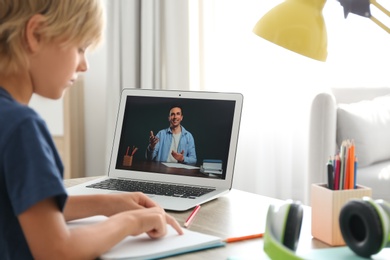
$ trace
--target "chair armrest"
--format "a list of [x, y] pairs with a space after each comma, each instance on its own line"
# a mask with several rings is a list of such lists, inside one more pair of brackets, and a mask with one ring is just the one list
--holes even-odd
[[334, 155], [336, 146], [336, 132], [337, 110], [336, 100], [333, 94], [329, 93], [319, 93], [313, 100], [310, 113], [309, 133], [308, 166], [308, 182], [309, 186], [307, 192], [308, 201], [310, 201], [310, 187], [312, 183], [327, 183], [326, 164], [330, 156]]

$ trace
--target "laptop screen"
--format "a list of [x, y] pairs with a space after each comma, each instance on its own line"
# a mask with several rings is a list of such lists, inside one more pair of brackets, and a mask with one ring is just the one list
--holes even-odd
[[[128, 95], [121, 101], [126, 101], [123, 110], [123, 121], [117, 135], [119, 139], [116, 156], [115, 169], [127, 171], [146, 172], [150, 173], [225, 180], [226, 176], [229, 158], [235, 158], [235, 154], [229, 156], [229, 153], [235, 152], [236, 146], [231, 143], [237, 141], [238, 130], [232, 135], [235, 114], [237, 117], [237, 106], [240, 106], [239, 112], [241, 112], [241, 103], [237, 104], [237, 100], [216, 98], [212, 97], [215, 93], [206, 98], [191, 98], [191, 94], [187, 93], [167, 97], [148, 95]], [[181, 129], [177, 133], [171, 128]]]

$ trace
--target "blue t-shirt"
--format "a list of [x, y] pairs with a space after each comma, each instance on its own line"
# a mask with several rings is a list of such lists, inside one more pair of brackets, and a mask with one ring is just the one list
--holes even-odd
[[6, 260], [11, 259], [33, 259], [17, 217], [22, 213], [38, 202], [51, 197], [55, 198], [58, 205], [59, 210], [63, 210], [67, 197], [67, 193], [62, 181], [63, 175], [63, 165], [54, 144], [46, 125], [42, 118], [32, 109], [17, 102], [11, 97], [7, 91], [0, 87], [0, 259]]

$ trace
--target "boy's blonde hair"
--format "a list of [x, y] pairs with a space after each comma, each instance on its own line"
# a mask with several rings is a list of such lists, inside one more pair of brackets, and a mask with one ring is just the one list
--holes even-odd
[[44, 39], [49, 41], [58, 39], [63, 41], [65, 45], [70, 44], [90, 44], [93, 48], [103, 39], [104, 16], [103, 5], [101, 0], [0, 0], [0, 74], [9, 74], [16, 73], [28, 66], [28, 61], [26, 55], [25, 28], [29, 19], [36, 14], [41, 14], [45, 19], [45, 23], [41, 30], [40, 34]]

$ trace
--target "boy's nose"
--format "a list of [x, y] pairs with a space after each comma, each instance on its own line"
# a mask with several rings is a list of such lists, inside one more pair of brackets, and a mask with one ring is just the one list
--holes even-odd
[[83, 59], [80, 63], [78, 69], [79, 72], [84, 72], [88, 70], [89, 66], [87, 59]]

